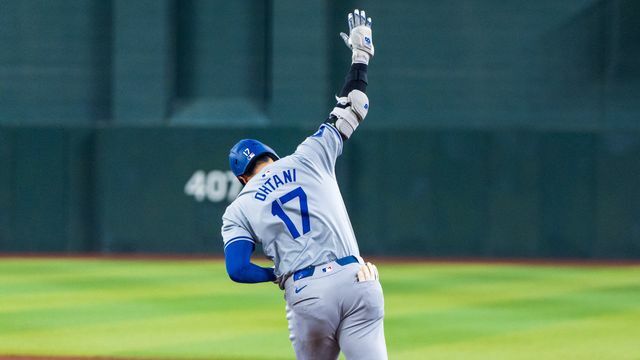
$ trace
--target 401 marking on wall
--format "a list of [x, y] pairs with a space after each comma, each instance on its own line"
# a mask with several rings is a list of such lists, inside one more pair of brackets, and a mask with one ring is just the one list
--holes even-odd
[[196, 170], [184, 186], [184, 191], [186, 195], [194, 197], [196, 201], [200, 202], [207, 200], [214, 202], [221, 202], [223, 201], [232, 202], [241, 190], [242, 186], [231, 171], [214, 170], [207, 172], [203, 170]]

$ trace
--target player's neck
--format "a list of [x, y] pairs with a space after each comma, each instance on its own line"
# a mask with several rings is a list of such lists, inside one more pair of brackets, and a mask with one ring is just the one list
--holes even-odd
[[254, 169], [253, 170], [252, 175], [247, 178], [247, 182], [254, 176], [262, 171], [263, 168], [273, 163], [274, 161], [271, 159], [270, 159], [266, 162], [261, 162], [255, 165]]

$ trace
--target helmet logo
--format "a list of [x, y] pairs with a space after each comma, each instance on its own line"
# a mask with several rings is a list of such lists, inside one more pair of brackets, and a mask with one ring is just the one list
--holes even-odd
[[251, 160], [255, 155], [249, 148], [245, 148], [245, 151], [244, 149], [243, 154], [248, 158], [246, 159]]

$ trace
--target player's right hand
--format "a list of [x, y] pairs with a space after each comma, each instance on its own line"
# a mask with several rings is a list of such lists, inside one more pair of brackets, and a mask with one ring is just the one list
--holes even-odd
[[379, 280], [379, 276], [377, 268], [374, 264], [368, 262], [364, 265], [361, 265], [361, 266], [357, 274], [357, 278], [358, 282], [373, 281]]
[[371, 18], [367, 18], [364, 10], [355, 9], [353, 12], [348, 14], [349, 35], [341, 32], [340, 35], [348, 48], [349, 47], [352, 51], [352, 63], [359, 63], [368, 64], [371, 57], [374, 57], [374, 48], [372, 39]]

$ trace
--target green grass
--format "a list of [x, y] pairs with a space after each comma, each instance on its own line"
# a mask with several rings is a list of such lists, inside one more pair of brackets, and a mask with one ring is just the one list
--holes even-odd
[[[272, 284], [242, 285], [229, 282], [220, 261], [155, 261], [69, 259], [1, 259], [0, 264], [0, 354], [75, 355], [186, 359], [293, 359], [293, 352], [289, 343], [282, 292]], [[385, 328], [390, 359], [640, 359], [640, 267], [589, 267], [462, 264], [379, 264], [386, 302]]]

